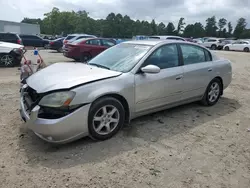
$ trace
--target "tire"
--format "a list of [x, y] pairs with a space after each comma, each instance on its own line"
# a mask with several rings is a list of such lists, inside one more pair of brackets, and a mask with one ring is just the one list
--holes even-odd
[[61, 47], [58, 49], [57, 50], [58, 53], [62, 53], [63, 51], [62, 47]]
[[[209, 84], [203, 97], [201, 101], [202, 104], [206, 106], [211, 106], [215, 105], [218, 101], [222, 93], [223, 87], [221, 81], [217, 78], [216, 78], [212, 80]], [[211, 98], [210, 92], [215, 95], [215, 96]], [[219, 89], [215, 89], [212, 92], [212, 87], [215, 88], [215, 87], [216, 85], [216, 88], [219, 87], [217, 88]]]
[[226, 46], [225, 49], [227, 51], [229, 51], [230, 50], [228, 46]]
[[249, 48], [247, 47], [245, 47], [244, 50], [244, 52], [249, 52]]
[[14, 67], [15, 65], [15, 61], [16, 61], [14, 56], [11, 54], [0, 54], [0, 66], [7, 67]]
[[212, 50], [216, 50], [217, 49], [216, 45], [213, 44], [211, 47]]
[[[105, 97], [99, 99], [93, 103], [90, 109], [88, 119], [88, 126], [90, 137], [95, 140], [100, 140], [100, 141], [108, 139], [112, 137], [123, 127], [125, 120], [125, 111], [123, 106], [120, 101], [112, 97]], [[105, 108], [107, 113], [103, 110]], [[113, 114], [113, 116], [111, 112], [115, 112]]]
[[87, 62], [92, 58], [91, 54], [87, 53], [83, 53], [80, 58], [80, 61], [83, 63]]

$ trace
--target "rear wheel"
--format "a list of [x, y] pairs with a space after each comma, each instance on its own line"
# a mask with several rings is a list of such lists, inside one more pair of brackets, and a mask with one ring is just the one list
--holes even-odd
[[84, 63], [88, 62], [92, 57], [91, 54], [87, 53], [83, 53], [80, 58], [80, 61]]
[[218, 101], [221, 95], [223, 88], [221, 81], [217, 78], [214, 79], [210, 82], [208, 86], [201, 102], [203, 105], [207, 106], [211, 106], [215, 105]]
[[229, 51], [230, 50], [228, 46], [226, 46], [225, 49], [227, 51]]
[[213, 44], [211, 47], [212, 50], [216, 50], [217, 49], [216, 45]]
[[244, 52], [249, 52], [249, 48], [247, 47], [245, 47], [244, 50]]
[[99, 99], [95, 102], [92, 105], [89, 112], [88, 123], [88, 127], [91, 139], [92, 138], [98, 140], [104, 140], [108, 139], [112, 137], [121, 129], [124, 124], [125, 120], [125, 111], [123, 105], [116, 99], [112, 97], [105, 97]]
[[13, 67], [15, 64], [15, 57], [13, 55], [9, 54], [0, 54], [0, 66], [9, 67]]

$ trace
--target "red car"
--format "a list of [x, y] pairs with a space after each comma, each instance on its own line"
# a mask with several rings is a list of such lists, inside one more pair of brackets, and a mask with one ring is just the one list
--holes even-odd
[[72, 42], [73, 43], [67, 43], [65, 46], [64, 53], [63, 53], [65, 57], [71, 58], [77, 61], [85, 62], [89, 60], [94, 57], [108, 48], [113, 46], [116, 45], [116, 41], [112, 40], [113, 39], [97, 38], [83, 38]]

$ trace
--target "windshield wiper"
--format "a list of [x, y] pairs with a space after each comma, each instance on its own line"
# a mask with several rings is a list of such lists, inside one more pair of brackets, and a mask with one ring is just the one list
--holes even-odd
[[103, 65], [92, 63], [90, 64], [89, 65], [97, 66], [96, 67], [107, 69], [109, 70], [111, 69]]

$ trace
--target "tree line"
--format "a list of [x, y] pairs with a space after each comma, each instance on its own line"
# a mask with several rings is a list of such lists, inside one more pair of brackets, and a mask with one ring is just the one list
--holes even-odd
[[130, 38], [136, 35], [177, 35], [185, 37], [192, 37], [196, 38], [203, 37], [219, 37], [224, 38], [229, 37], [242, 38], [250, 38], [250, 29], [246, 29], [247, 23], [246, 18], [239, 18], [235, 27], [233, 29], [232, 23], [224, 18], [217, 19], [215, 16], [208, 18], [207, 17], [205, 27], [202, 23], [198, 22], [191, 24], [185, 24], [185, 18], [180, 18], [176, 26], [170, 21], [166, 26], [163, 22], [157, 24], [154, 19], [150, 22], [143, 20], [133, 20], [127, 15], [124, 16], [120, 14], [111, 13], [104, 19], [94, 19], [90, 17], [88, 12], [84, 11], [61, 11], [57, 8], [53, 8], [51, 12], [45, 14], [43, 19], [24, 18], [21, 22], [24, 23], [39, 24], [41, 29], [41, 34], [58, 35], [66, 35], [72, 33], [84, 33], [91, 34], [102, 37], [115, 38]]

